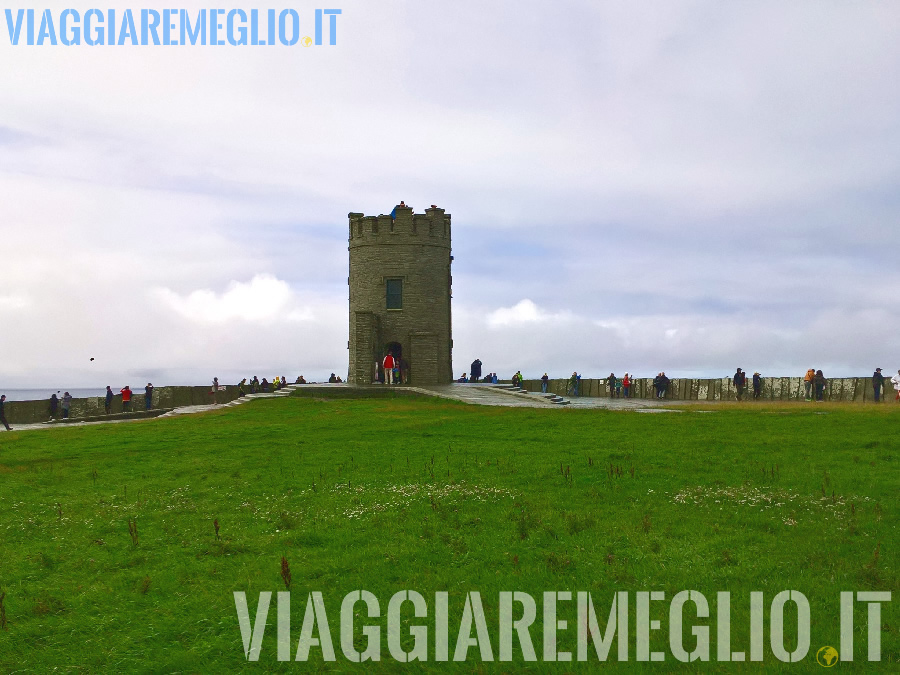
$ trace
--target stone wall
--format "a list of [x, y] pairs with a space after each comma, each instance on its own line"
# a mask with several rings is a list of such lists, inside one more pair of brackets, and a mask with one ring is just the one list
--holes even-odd
[[[210, 386], [174, 386], [154, 388], [152, 404], [154, 408], [172, 408], [182, 406], [208, 404], [213, 402]], [[47, 422], [50, 418], [50, 399], [36, 401], [7, 401], [4, 406], [9, 425]], [[89, 397], [87, 398], [73, 398], [69, 418], [79, 418], [101, 416], [105, 415], [105, 397]], [[216, 401], [221, 404], [237, 398], [237, 386], [222, 386], [216, 396]], [[137, 411], [145, 409], [145, 394], [134, 392], [131, 402], [131, 409]], [[123, 413], [122, 397], [118, 393], [112, 400], [111, 414]], [[61, 418], [61, 406], [56, 417]]]
[[[714, 379], [678, 379], [672, 378], [665, 397], [674, 400], [721, 401], [736, 401], [736, 391], [730, 378]], [[874, 401], [874, 392], [870, 377], [828, 379], [823, 398], [830, 401]], [[762, 392], [759, 400], [800, 401], [805, 400], [805, 388], [803, 378], [767, 377], [762, 380]], [[605, 379], [581, 379], [580, 396], [599, 397], [609, 397], [609, 390]], [[652, 378], [640, 378], [632, 381], [632, 398], [656, 398]], [[549, 381], [548, 392], [566, 396], [568, 380], [554, 379]], [[894, 400], [895, 392], [890, 381], [886, 379], [883, 395], [887, 400]], [[525, 380], [525, 389], [539, 393], [541, 384], [540, 380]], [[748, 384], [744, 396], [745, 400], [754, 398], [748, 375]]]
[[[717, 379], [672, 379], [665, 398], [673, 400], [715, 401], [736, 401], [735, 390], [729, 378]], [[209, 386], [155, 387], [153, 398], [153, 408], [170, 408], [192, 405], [204, 405], [213, 402]], [[829, 379], [825, 391], [825, 401], [873, 402], [873, 390], [870, 377]], [[803, 401], [805, 397], [803, 378], [763, 378], [761, 401]], [[50, 419], [48, 399], [34, 401], [7, 401], [5, 405], [6, 416], [10, 424], [42, 423]], [[70, 413], [72, 419], [105, 415], [104, 397], [73, 398]], [[580, 396], [607, 397], [609, 393], [606, 381], [602, 379], [581, 379]], [[640, 378], [633, 381], [631, 398], [647, 399], [656, 397], [651, 378]], [[217, 403], [225, 403], [237, 399], [237, 386], [222, 386], [216, 397]], [[551, 379], [547, 391], [565, 396], [568, 380]], [[331, 397], [356, 396], [353, 389], [330, 388], [324, 395]], [[144, 410], [144, 393], [135, 393], [132, 398], [132, 410], [139, 411]], [[320, 395], [323, 389], [312, 386], [295, 391], [293, 395]], [[896, 393], [891, 383], [887, 379], [882, 398], [892, 402]], [[111, 414], [123, 413], [121, 394], [113, 398]], [[535, 392], [540, 392], [541, 380], [525, 380], [525, 389]], [[752, 388], [748, 388], [744, 400], [752, 400]], [[373, 395], [382, 395], [383, 389], [373, 388]], [[402, 388], [398, 388], [389, 392], [403, 392]]]

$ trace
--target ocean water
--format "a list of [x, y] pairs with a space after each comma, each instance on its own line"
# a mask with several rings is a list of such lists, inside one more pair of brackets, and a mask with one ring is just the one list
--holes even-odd
[[[73, 398], [100, 397], [105, 397], [105, 387], [101, 388], [81, 388], [59, 389], [48, 388], [44, 389], [12, 389], [0, 390], [0, 394], [5, 394], [8, 401], [49, 400], [51, 394], [56, 393], [60, 399], [67, 390]], [[114, 393], [119, 394], [118, 390], [113, 389]], [[136, 393], [144, 393], [142, 389]]]

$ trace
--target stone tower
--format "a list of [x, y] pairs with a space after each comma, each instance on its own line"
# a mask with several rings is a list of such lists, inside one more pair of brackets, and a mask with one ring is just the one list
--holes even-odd
[[448, 383], [452, 381], [451, 296], [451, 216], [435, 206], [418, 215], [401, 203], [391, 215], [369, 216], [359, 213], [349, 213], [349, 362], [348, 383], [371, 384], [377, 377], [376, 363], [380, 364], [389, 350], [408, 365], [408, 382], [415, 385]]

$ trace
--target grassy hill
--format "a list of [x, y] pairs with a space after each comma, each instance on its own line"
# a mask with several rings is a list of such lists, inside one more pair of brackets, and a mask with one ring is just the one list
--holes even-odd
[[[840, 650], [840, 591], [894, 591], [893, 602], [881, 605], [881, 663], [867, 663], [866, 604], [855, 605], [855, 660], [839, 667], [859, 672], [888, 671], [900, 664], [898, 545], [900, 541], [900, 409], [837, 405], [699, 406], [668, 414], [474, 407], [428, 398], [325, 400], [291, 397], [196, 416], [0, 435], [0, 593], [5, 593], [0, 621], [0, 670], [16, 672], [226, 672], [252, 666], [262, 672], [316, 668], [364, 671], [575, 671], [596, 669], [594, 643], [588, 645], [588, 664], [577, 660], [578, 593], [589, 592], [602, 630], [616, 591], [629, 594], [628, 663], [618, 663], [616, 642], [609, 650], [610, 665], [623, 670], [759, 670], [760, 663], [717, 663], [717, 592], [731, 592], [731, 651], [750, 652], [750, 592], [764, 593], [764, 664], [767, 671], [817, 671], [816, 651], [829, 644]], [[291, 596], [290, 658], [295, 658], [310, 591], [321, 591], [337, 661], [326, 665], [321, 647], [312, 646], [307, 664], [277, 661], [276, 591], [285, 591], [289, 572]], [[480, 592], [494, 663], [483, 663], [480, 647], [472, 646], [462, 663], [435, 663], [435, 592], [449, 593], [449, 659], [455, 653], [468, 590]], [[810, 650], [800, 664], [780, 663], [769, 646], [771, 601], [786, 589], [801, 592], [810, 605]], [[526, 665], [516, 636], [512, 663], [500, 663], [499, 594], [516, 590], [533, 596], [538, 611], [530, 633], [539, 662]], [[341, 653], [340, 616], [342, 599], [353, 590], [369, 590], [380, 603], [380, 618], [366, 619], [364, 604], [356, 604], [355, 646], [364, 649], [363, 625], [380, 626], [380, 663], [353, 664]], [[428, 662], [400, 666], [391, 654], [385, 617], [391, 596], [406, 589], [422, 594], [429, 615], [417, 620], [409, 603], [402, 607], [400, 646], [413, 648], [410, 626], [428, 626]], [[700, 591], [708, 602], [711, 618], [699, 618], [692, 602], [684, 606], [684, 649], [695, 649], [691, 626], [710, 626], [710, 663], [680, 664], [669, 645], [670, 601], [681, 590]], [[253, 625], [260, 592], [274, 592], [257, 664], [247, 664], [233, 592], [245, 591]], [[557, 650], [573, 652], [572, 664], [544, 664], [544, 591], [572, 591], [572, 601], [559, 600]], [[662, 624], [650, 633], [650, 650], [664, 652], [663, 663], [637, 663], [637, 592], [663, 591], [666, 600], [650, 602], [650, 618]], [[785, 608], [785, 650], [797, 644], [797, 611], [790, 601]]]

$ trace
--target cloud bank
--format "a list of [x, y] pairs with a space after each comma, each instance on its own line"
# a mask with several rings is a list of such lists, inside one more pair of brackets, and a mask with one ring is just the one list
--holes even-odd
[[385, 213], [402, 198], [419, 209], [436, 202], [454, 216], [454, 370], [462, 372], [479, 356], [486, 371], [600, 375], [615, 371], [721, 376], [738, 366], [771, 374], [794, 374], [814, 365], [835, 376], [869, 374], [876, 365], [893, 371], [900, 349], [900, 91], [900, 7], [890, 3], [727, 3], [693, 0], [638, 5], [601, 1], [544, 2], [345, 2], [335, 48], [22, 48], [0, 38], [0, 204], [0, 240], [6, 254], [0, 293], [0, 387], [113, 384], [155, 373], [155, 381], [178, 383], [277, 373], [320, 379], [347, 368], [346, 213]]

